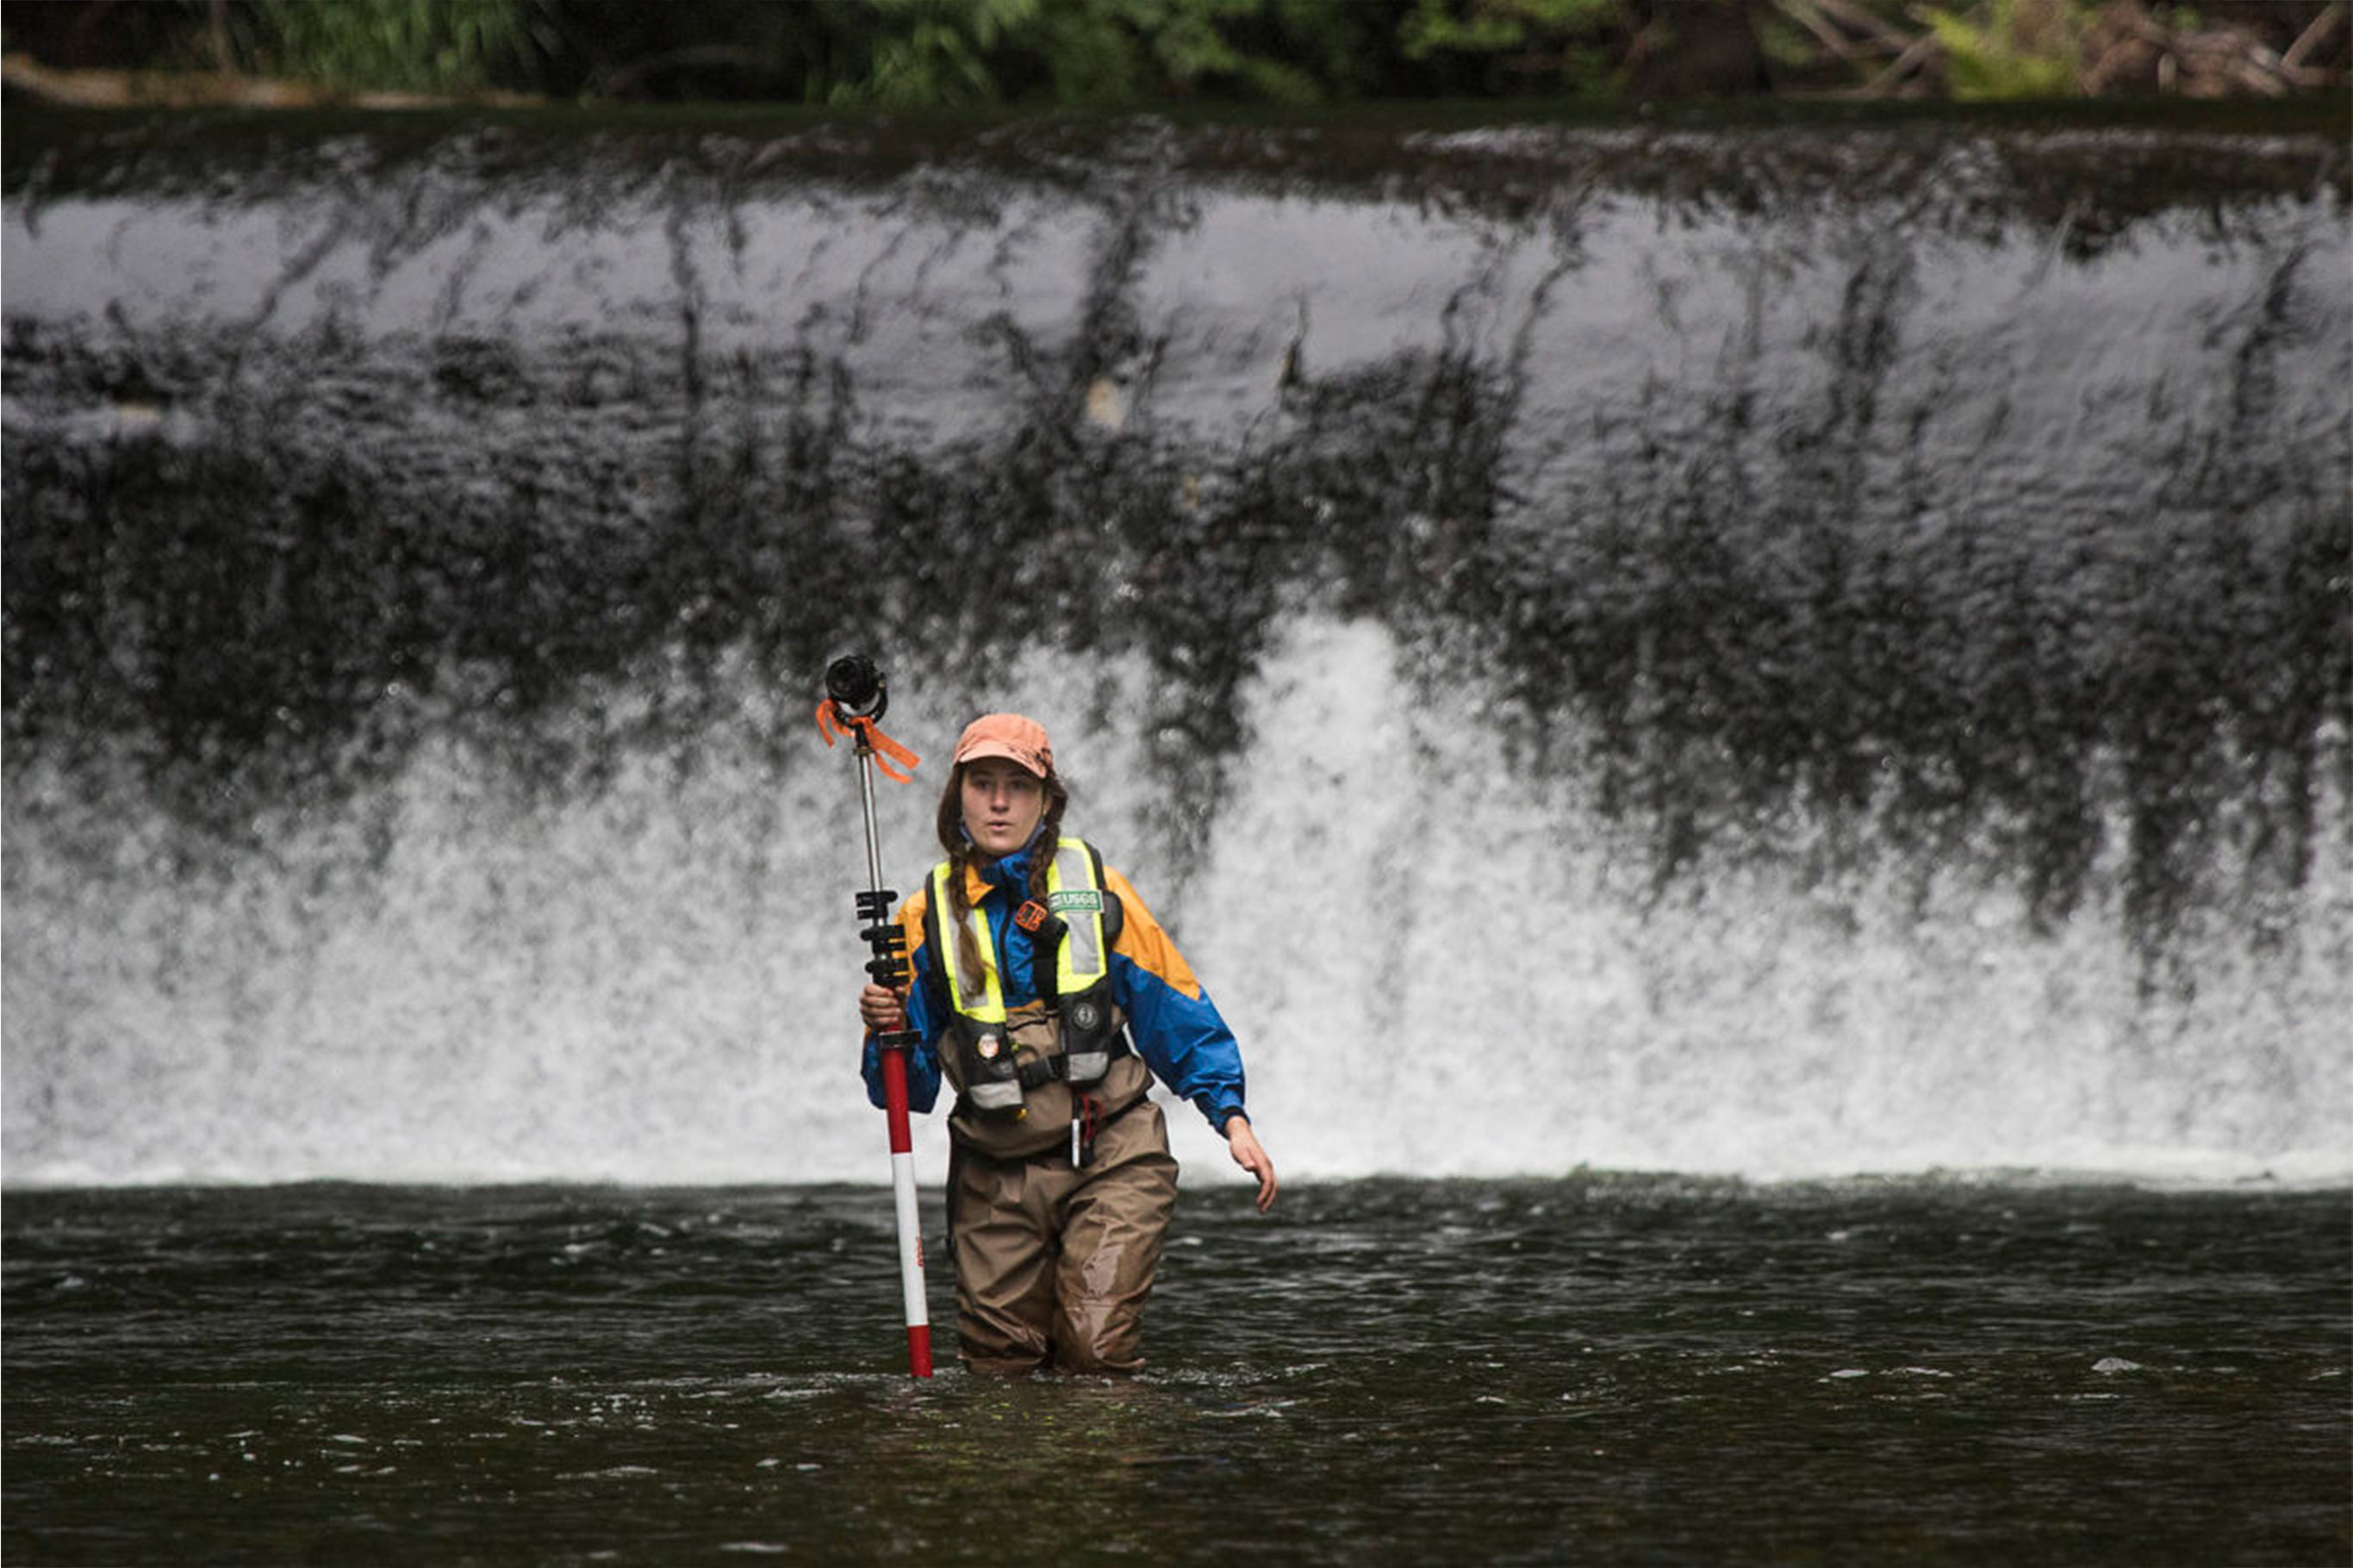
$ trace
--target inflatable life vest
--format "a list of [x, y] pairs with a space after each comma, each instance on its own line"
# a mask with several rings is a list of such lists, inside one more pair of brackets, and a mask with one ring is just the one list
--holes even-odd
[[1118, 897], [1106, 889], [1100, 855], [1082, 839], [1060, 838], [1047, 870], [1045, 901], [1024, 900], [1012, 917], [1030, 935], [1030, 988], [1047, 1016], [1060, 1022], [1045, 1049], [1037, 1048], [1038, 1030], [1019, 1026], [1038, 1016], [1035, 1009], [1008, 1010], [1001, 960], [985, 907], [970, 909], [965, 927], [978, 957], [979, 984], [968, 991], [956, 942], [944, 940], [954, 906], [949, 894], [954, 863], [943, 860], [929, 875], [926, 942], [938, 955], [951, 1005], [961, 1091], [973, 1108], [987, 1113], [1020, 1113], [1027, 1091], [1056, 1080], [1082, 1089], [1100, 1082], [1127, 1047], [1113, 998], [1110, 955], [1123, 922]]

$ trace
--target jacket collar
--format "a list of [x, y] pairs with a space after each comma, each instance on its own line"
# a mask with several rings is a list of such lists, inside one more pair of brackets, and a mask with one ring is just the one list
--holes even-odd
[[1014, 902], [1027, 897], [1027, 884], [1030, 866], [1029, 850], [1024, 849], [987, 863], [969, 862], [965, 869], [965, 892], [968, 902], [977, 905], [992, 889], [999, 892]]

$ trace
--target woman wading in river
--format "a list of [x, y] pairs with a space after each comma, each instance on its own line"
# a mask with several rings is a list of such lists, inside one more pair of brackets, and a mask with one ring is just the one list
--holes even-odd
[[[978, 718], [961, 735], [937, 816], [944, 859], [901, 909], [913, 980], [905, 996], [871, 984], [860, 994], [860, 1014], [871, 1031], [909, 1028], [920, 1037], [907, 1062], [911, 1108], [930, 1110], [944, 1076], [956, 1096], [949, 1119], [948, 1235], [956, 1279], [960, 1358], [975, 1371], [1021, 1373], [1048, 1365], [1080, 1373], [1130, 1373], [1141, 1366], [1141, 1321], [1176, 1200], [1176, 1173], [1161, 1110], [1145, 1097], [1154, 1076], [1197, 1106], [1226, 1139], [1234, 1162], [1257, 1178], [1260, 1210], [1275, 1201], [1276, 1173], [1246, 1114], [1240, 1046], [1182, 957], [1124, 877], [1060, 826], [1068, 799], [1043, 727], [1018, 714]], [[863, 1058], [870, 1099], [883, 1104], [879, 1051], [870, 1037]]]

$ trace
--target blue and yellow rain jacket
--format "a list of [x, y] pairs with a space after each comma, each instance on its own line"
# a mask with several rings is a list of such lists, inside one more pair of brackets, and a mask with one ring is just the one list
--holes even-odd
[[[1119, 871], [1104, 868], [1103, 888], [1121, 901], [1123, 918], [1109, 965], [1114, 1001], [1126, 1016], [1130, 1040], [1147, 1068], [1176, 1094], [1193, 1102], [1220, 1132], [1230, 1115], [1245, 1110], [1244, 1075], [1238, 1041], [1166, 933]], [[898, 919], [906, 937], [914, 980], [906, 1001], [908, 1026], [923, 1037], [908, 1057], [909, 1105], [914, 1112], [932, 1110], [943, 1082], [938, 1050], [953, 1012], [940, 955], [925, 940], [927, 889], [918, 889], [902, 906]], [[1030, 854], [1047, 850], [1034, 847], [967, 872], [967, 895], [990, 923], [1008, 1009], [1032, 1002], [1030, 939], [1011, 916], [1026, 897]], [[878, 1048], [868, 1040], [861, 1067], [871, 1102], [884, 1105]]]

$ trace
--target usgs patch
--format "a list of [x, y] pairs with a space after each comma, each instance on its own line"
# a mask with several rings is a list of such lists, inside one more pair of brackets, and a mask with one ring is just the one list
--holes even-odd
[[1057, 914], [1072, 911], [1100, 914], [1103, 907], [1101, 891], [1093, 889], [1071, 889], [1052, 892], [1049, 896], [1048, 902], [1050, 909]]

